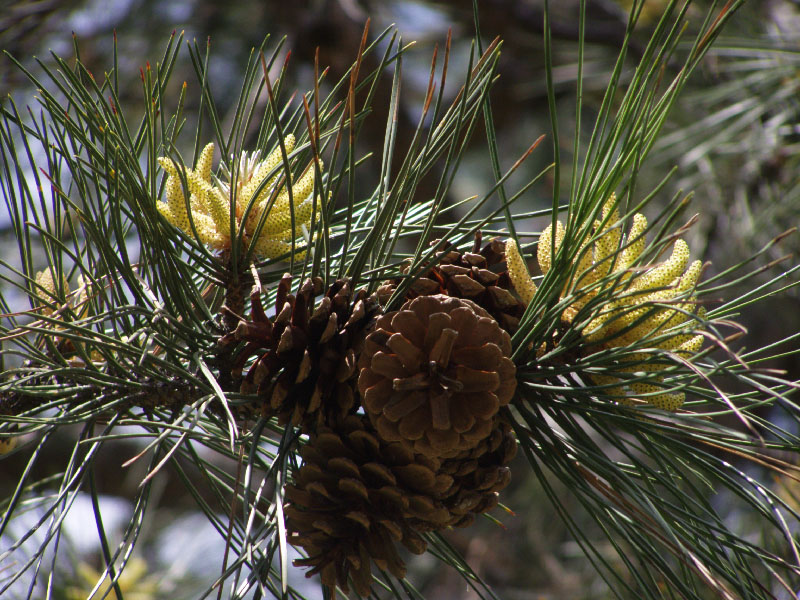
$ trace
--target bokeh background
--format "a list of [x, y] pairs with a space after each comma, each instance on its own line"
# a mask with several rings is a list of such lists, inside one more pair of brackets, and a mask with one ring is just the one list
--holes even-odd
[[[50, 51], [67, 58], [77, 52], [97, 78], [110, 69], [115, 35], [122, 86], [119, 96], [133, 115], [142, 99], [139, 72], [146, 62], [157, 63], [170, 35], [182, 31], [187, 42], [211, 43], [210, 86], [226, 123], [231, 120], [247, 58], [269, 33], [289, 57], [287, 87], [302, 92], [313, 86], [315, 55], [322, 67], [330, 67], [329, 81], [337, 81], [353, 61], [368, 17], [371, 39], [394, 23], [405, 42], [416, 42], [403, 62], [398, 155], [416, 126], [426, 89], [432, 52], [453, 32], [448, 93], [451, 99], [464, 75], [475, 30], [471, 1], [438, 2], [354, 0], [241, 1], [227, 4], [210, 0], [48, 0], [7, 2], [0, 0], [0, 47], [34, 73], [41, 69], [34, 56], [48, 64]], [[676, 194], [694, 194], [684, 219], [698, 212], [700, 219], [687, 236], [694, 256], [711, 262], [709, 277], [747, 258], [780, 233], [800, 223], [800, 3], [790, 0], [753, 0], [740, 10], [689, 84], [642, 172], [637, 188], [642, 198], [674, 168], [675, 172], [649, 209], [655, 213]], [[493, 522], [487, 519], [447, 536], [476, 572], [506, 599], [603, 599], [612, 595], [563, 524], [528, 467], [521, 462]], [[500, 36], [504, 45], [493, 95], [501, 168], [508, 169], [540, 134], [550, 134], [544, 71], [542, 2], [535, 0], [479, 0], [483, 45]], [[163, 472], [136, 553], [137, 569], [129, 579], [130, 598], [196, 598], [220, 567], [225, 540], [196, 511], [175, 474]], [[624, 36], [628, 18], [626, 1], [592, 0], [587, 1], [583, 136], [588, 136]], [[577, 75], [578, 1], [553, 2], [554, 71], [563, 155], [569, 164], [575, 125], [575, 79]], [[86, 598], [99, 556], [88, 499], [79, 499], [64, 531], [72, 564], [57, 564], [52, 577], [58, 598]], [[107, 446], [98, 475], [109, 533], [125, 526], [132, 508], [128, 502], [142, 477], [137, 465], [124, 469], [121, 463], [137, 453], [136, 445]], [[800, 300], [796, 289], [755, 306], [738, 319], [749, 331], [746, 347], [761, 346], [800, 328]], [[410, 578], [428, 598], [477, 598], [458, 574], [427, 555], [409, 559]], [[451, 192], [453, 202], [480, 193], [494, 185], [484, 137], [476, 134]], [[360, 139], [365, 151], [382, 148], [392, 73], [386, 73]], [[0, 57], [0, 93], [35, 109], [35, 91], [9, 57]], [[666, 2], [648, 0], [631, 43], [622, 78], [629, 77]], [[172, 79], [175, 97], [187, 81], [186, 115], [199, 105], [199, 87], [187, 53], [183, 51]], [[509, 181], [509, 190], [521, 186], [553, 160], [550, 141], [541, 145]], [[530, 190], [515, 208], [522, 212], [551, 206], [552, 179]], [[762, 264], [800, 250], [800, 236], [790, 235], [768, 252]], [[22, 459], [3, 462], [0, 491], [5, 498], [16, 479], [10, 472], [23, 467]], [[711, 3], [698, 2], [687, 11], [687, 28], [697, 30]], [[748, 516], [726, 508], [725, 497], [714, 499], [730, 522], [747, 532]], [[0, 252], [14, 241], [0, 207]], [[795, 357], [773, 362], [796, 380], [800, 373]], [[557, 501], [580, 522], [580, 510], [564, 490]], [[546, 223], [533, 220], [518, 223], [521, 232], [538, 233]], [[782, 266], [777, 265], [746, 284], [753, 288]], [[364, 191], [375, 185], [368, 168], [362, 170]], [[184, 139], [187, 156], [194, 142], [190, 122]], [[602, 540], [586, 519], [587, 536]], [[23, 521], [0, 542], [26, 529]], [[318, 587], [309, 586], [308, 597], [319, 597]], [[792, 496], [789, 482], [775, 482]], [[569, 168], [561, 170], [568, 190]], [[434, 192], [422, 185], [419, 197]], [[302, 574], [296, 573], [295, 584], [303, 586]]]

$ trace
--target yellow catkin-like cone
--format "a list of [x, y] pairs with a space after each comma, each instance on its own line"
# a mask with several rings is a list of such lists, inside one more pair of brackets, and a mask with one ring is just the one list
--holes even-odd
[[[637, 396], [643, 396], [642, 399], [648, 402], [658, 409], [668, 411], [674, 411], [680, 408], [683, 404], [685, 400], [685, 394], [681, 392], [679, 393], [669, 393], [663, 392], [663, 388], [659, 385], [641, 382], [636, 382], [629, 385], [633, 394]], [[662, 382], [664, 378], [658, 377], [655, 381]]]
[[209, 143], [204, 148], [198, 158], [196, 167], [194, 170], [200, 180], [211, 183], [211, 176], [214, 148], [215, 148], [213, 143]]
[[[158, 161], [160, 166], [167, 172], [169, 176], [175, 179], [181, 196], [183, 197], [182, 181], [179, 169], [183, 172], [189, 193], [203, 197], [211, 187], [210, 180], [202, 178], [198, 172], [178, 165], [171, 159], [163, 157], [159, 157]], [[214, 145], [208, 144], [201, 155], [202, 160], [209, 160], [204, 156], [210, 152], [213, 153]]]
[[[560, 247], [565, 234], [565, 228], [561, 222], [557, 220], [556, 225], [555, 243], [553, 247], [552, 225], [548, 225], [540, 236], [537, 246], [537, 259], [544, 275], [551, 269], [553, 257]], [[596, 271], [593, 267], [593, 249], [588, 246], [588, 240], [579, 250], [576, 255], [577, 263], [574, 281], [565, 286], [564, 294], [568, 293], [571, 288], [577, 289], [590, 288], [596, 280]], [[578, 309], [583, 306], [596, 294], [596, 290], [586, 291], [575, 303], [570, 309], [570, 313], [574, 316]]]
[[613, 397], [623, 404], [630, 405], [632, 404], [623, 385], [617, 385], [622, 382], [619, 378], [607, 375], [596, 374], [592, 376], [594, 383], [601, 386], [612, 386], [605, 389], [604, 392], [607, 396]]
[[682, 239], [678, 239], [675, 243], [671, 257], [664, 263], [635, 278], [632, 286], [634, 290], [643, 290], [667, 287], [686, 270], [687, 265], [690, 253], [687, 243]]
[[599, 279], [608, 274], [615, 271], [615, 265], [619, 255], [621, 236], [621, 232], [619, 228], [614, 226], [619, 222], [619, 214], [616, 208], [616, 198], [613, 193], [611, 197], [605, 204], [602, 211], [602, 221], [596, 224], [596, 228], [604, 233], [595, 241], [595, 264]]
[[537, 247], [537, 260], [544, 275], [550, 270], [552, 262], [552, 258], [558, 250], [563, 239], [565, 231], [562, 223], [557, 220], [556, 225], [555, 244], [553, 248], [552, 243], [552, 225], [547, 226], [540, 236]]
[[516, 241], [510, 238], [506, 243], [505, 249], [508, 273], [514, 287], [524, 304], [529, 304], [537, 291], [537, 287], [531, 278], [524, 261], [519, 251]]
[[[217, 249], [223, 249], [226, 239], [218, 232], [212, 218], [204, 214], [193, 212], [192, 217], [199, 239], [202, 243], [213, 247]], [[185, 216], [185, 227], [181, 226], [182, 224], [181, 220], [176, 217], [168, 204], [159, 201], [156, 206], [159, 212], [167, 221], [191, 235], [192, 231], [189, 222], [188, 215]]]
[[[597, 308], [582, 332], [586, 342], [585, 351], [591, 353], [608, 348], [651, 347], [645, 352], [635, 352], [626, 357], [625, 362], [615, 368], [620, 372], [650, 372], [655, 375], [647, 382], [628, 383], [611, 375], [590, 374], [592, 381], [605, 387], [603, 394], [623, 403], [631, 403], [628, 394], [640, 395], [642, 400], [664, 410], [676, 410], [684, 403], [684, 393], [664, 392], [663, 376], [655, 374], [669, 366], [668, 355], [674, 360], [690, 360], [702, 350], [704, 334], [700, 333], [704, 312], [691, 295], [702, 273], [702, 262], [695, 261], [689, 265], [689, 247], [683, 239], [676, 240], [670, 256], [666, 261], [644, 269], [638, 264], [646, 247], [645, 232], [649, 224], [643, 214], [634, 214], [629, 232], [623, 238], [616, 198], [612, 195], [602, 208], [602, 217], [594, 223], [594, 242], [589, 246], [581, 247], [572, 257], [575, 279], [561, 292], [561, 298], [575, 297], [562, 314], [562, 321], [572, 322], [579, 310], [600, 293], [614, 291], [614, 296]], [[545, 274], [551, 269], [554, 255], [564, 241], [565, 228], [561, 222], [556, 222], [555, 227], [549, 226], [541, 233], [536, 256]], [[525, 268], [514, 270], [512, 263], [519, 254], [515, 244], [509, 242], [506, 248], [512, 285], [523, 298], [528, 294], [527, 289], [532, 283]], [[665, 360], [647, 360], [653, 354]]]
[[[264, 227], [261, 232], [260, 237], [266, 236], [275, 239], [291, 239], [292, 235], [292, 215], [288, 210], [284, 213], [273, 216], [272, 212], [269, 213]], [[308, 199], [294, 208], [294, 217], [295, 229], [302, 229], [302, 225], [309, 225], [314, 207], [313, 197]], [[280, 229], [274, 226], [277, 221], [284, 226]]]
[[[277, 258], [291, 252], [293, 239], [296, 246], [305, 246], [310, 221], [315, 207], [313, 194], [315, 170], [310, 167], [287, 189], [285, 180], [279, 167], [284, 159], [279, 147], [264, 160], [256, 164], [258, 154], [245, 153], [241, 156], [229, 181], [212, 180], [214, 144], [208, 144], [201, 152], [193, 169], [186, 168], [165, 157], [157, 159], [167, 175], [165, 186], [165, 201], [156, 203], [157, 210], [167, 221], [190, 235], [195, 235], [200, 242], [218, 250], [227, 250], [243, 224], [245, 229], [243, 238], [245, 244], [253, 244], [255, 253], [268, 258]], [[274, 200], [265, 218], [265, 224], [256, 240], [255, 229], [273, 195]], [[289, 133], [283, 142], [288, 154], [295, 148], [295, 137]], [[242, 224], [242, 216], [252, 203], [246, 222]], [[282, 189], [275, 189], [276, 181], [282, 181]], [[304, 252], [295, 252], [296, 259], [304, 256]], [[186, 193], [190, 194], [187, 208]]]
[[78, 285], [79, 287], [77, 297], [74, 304], [80, 318], [84, 318], [88, 315], [91, 301], [91, 296], [95, 295], [95, 287], [90, 278], [80, 273], [77, 279]]
[[[260, 255], [270, 258], [277, 258], [286, 255], [292, 251], [292, 247], [291, 242], [281, 241], [286, 238], [279, 238], [263, 235], [255, 242], [255, 252]], [[306, 251], [301, 251], [295, 250], [294, 255], [295, 259], [301, 260], [305, 257]], [[295, 248], [306, 245], [304, 241], [295, 243]]]
[[[289, 192], [284, 188], [279, 194], [270, 210], [264, 226], [261, 234], [274, 234], [291, 228], [292, 218], [289, 201]], [[310, 219], [313, 202], [308, 203], [303, 214], [299, 214], [300, 207], [308, 200], [313, 191], [315, 173], [313, 168], [309, 167], [304, 174], [291, 187], [293, 204], [295, 213], [294, 217], [295, 223], [304, 222]], [[264, 211], [269, 203], [268, 199], [258, 205], [259, 214]]]
[[206, 215], [197, 213], [193, 213], [193, 218], [198, 235], [201, 242], [219, 250], [225, 249], [230, 243], [229, 233], [218, 230], [216, 224], [212, 218]]
[[[42, 288], [45, 293], [40, 295], [44, 303], [53, 303], [57, 304], [60, 298], [59, 293], [54, 278], [52, 269], [48, 268], [35, 274], [35, 283]], [[69, 286], [66, 277], [62, 273], [61, 290], [66, 298], [69, 293]], [[41, 311], [41, 314], [48, 316], [52, 315], [56, 310], [45, 306]]]
[[[157, 207], [159, 211], [169, 222], [187, 233], [191, 233], [191, 231], [185, 197], [183, 193], [180, 178], [175, 175], [170, 175], [167, 179], [165, 186], [166, 203], [157, 202]], [[164, 158], [159, 158], [159, 163], [168, 173], [174, 170], [172, 162]]]
[[[258, 166], [250, 181], [242, 189], [240, 195], [240, 201], [246, 205], [261, 185], [264, 180], [283, 160], [280, 147], [278, 147]], [[280, 171], [268, 179], [255, 202], [263, 202], [269, 198], [272, 185], [277, 177], [281, 174]], [[295, 136], [289, 133], [284, 139], [284, 144], [287, 155], [292, 151], [295, 145]]]
[[[645, 302], [649, 303], [642, 308], [631, 311], [625, 313], [620, 321], [622, 326], [629, 326], [649, 312], [649, 317], [641, 324], [632, 328], [621, 340], [621, 344], [632, 342], [650, 335], [660, 335], [678, 327], [689, 320], [695, 307], [695, 302], [685, 302], [676, 304], [674, 308], [656, 308], [652, 303], [666, 303], [679, 296], [690, 292], [696, 284], [700, 274], [702, 265], [701, 261], [695, 261], [686, 272], [667, 289], [658, 291], [646, 297]], [[658, 346], [665, 349], [669, 340], [659, 342]]]
[[209, 215], [212, 219], [216, 229], [223, 237], [230, 238], [230, 230], [231, 222], [230, 218], [231, 204], [231, 199], [225, 196], [221, 190], [215, 188], [209, 190], [205, 197]]
[[573, 291], [578, 292], [577, 296], [570, 309], [574, 316], [580, 308], [584, 306], [597, 294], [597, 290], [594, 286], [597, 280], [598, 272], [593, 266], [592, 257], [593, 253], [588, 241], [581, 246], [576, 258], [577, 262], [573, 281], [566, 286], [562, 296], [565, 296]]
[[659, 348], [669, 351], [673, 351], [679, 354], [691, 356], [697, 353], [701, 349], [704, 337], [702, 334], [691, 335], [689, 334], [679, 334], [671, 336], [667, 341], [659, 343]]
[[638, 213], [633, 216], [633, 223], [626, 239], [626, 246], [623, 250], [618, 260], [618, 270], [626, 270], [632, 267], [635, 262], [639, 259], [645, 248], [645, 239], [644, 234], [647, 228], [648, 222], [644, 215]]

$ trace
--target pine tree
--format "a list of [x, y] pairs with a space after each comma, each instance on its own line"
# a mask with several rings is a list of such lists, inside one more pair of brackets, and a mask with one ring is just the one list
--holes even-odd
[[[598, 572], [621, 598], [787, 598], [800, 583], [797, 541], [798, 512], [769, 486], [770, 474], [797, 477], [800, 412], [792, 396], [798, 382], [762, 365], [799, 351], [796, 332], [761, 348], [738, 347], [735, 315], [798, 284], [796, 265], [777, 272], [769, 254], [782, 236], [710, 278], [692, 254], [680, 223], [689, 201], [682, 195], [664, 201], [664, 182], [644, 193], [638, 178], [682, 92], [740, 3], [710, 9], [686, 44], [686, 9], [669, 2], [633, 72], [626, 73], [627, 36], [587, 141], [581, 136], [584, 10], [579, 23], [578, 99], [571, 171], [563, 174], [549, 8], [545, 2], [544, 48], [554, 162], [512, 193], [510, 181], [531, 154], [545, 150], [541, 137], [503, 173], [490, 98], [502, 45], [498, 39], [483, 48], [478, 30], [458, 94], [446, 103], [443, 82], [450, 46], [432, 60], [429, 88], [408, 148], [397, 151], [397, 119], [388, 118], [383, 148], [371, 148], [380, 165], [376, 187], [363, 195], [359, 133], [371, 115], [378, 79], [392, 73], [389, 115], [397, 114], [406, 45], [392, 28], [363, 39], [348, 74], [332, 84], [317, 65], [315, 88], [297, 96], [285, 88], [280, 45], [266, 41], [250, 55], [233, 123], [222, 121], [211, 89], [208, 46], [187, 45], [197, 75], [199, 115], [186, 116], [187, 85], [176, 92], [170, 78], [182, 47], [181, 35], [171, 38], [161, 60], [141, 68], [142, 104], [133, 114], [120, 103], [117, 59], [102, 79], [91, 75], [79, 58], [41, 63], [42, 75], [25, 72], [38, 91], [39, 110], [24, 110], [8, 98], [1, 109], [2, 188], [18, 247], [18, 264], [2, 261], [3, 280], [26, 298], [24, 307], [3, 289], [0, 451], [26, 464], [4, 506], [0, 535], [33, 508], [36, 519], [29, 532], [1, 551], [0, 593], [24, 586], [30, 597], [42, 597], [44, 565], [58, 563], [61, 518], [82, 490], [91, 496], [105, 564], [96, 584], [122, 597], [122, 573], [138, 572], [149, 594], [154, 584], [131, 558], [159, 471], [171, 468], [226, 541], [225, 561], [206, 584], [210, 595], [230, 586], [230, 597], [301, 597], [288, 587], [289, 545], [302, 554], [293, 567], [319, 577], [326, 595], [420, 597], [407, 571], [408, 553], [428, 553], [455, 569], [482, 598], [493, 594], [446, 540], [449, 529], [470, 527], [477, 517], [499, 518], [504, 489], [517, 472], [532, 471]], [[122, 541], [105, 536], [96, 475], [98, 453], [120, 437], [146, 440], [133, 462], [146, 465]], [[497, 182], [455, 205], [447, 203], [468, 143], [481, 136]], [[531, 235], [522, 231], [518, 199], [548, 177], [553, 181], [549, 226]], [[722, 489], [758, 521], [766, 536], [758, 540], [723, 518], [712, 497]], [[608, 541], [602, 550], [554, 490], [562, 485]], [[73, 451], [56, 467], [41, 464], [49, 444], [68, 435]], [[419, 197], [423, 179], [435, 178], [434, 197]], [[27, 539], [37, 530], [46, 532], [31, 553]], [[751, 282], [752, 289], [729, 296], [732, 285]], [[256, 115], [254, 98], [266, 98], [267, 111]], [[380, 67], [366, 73], [364, 57], [373, 56]], [[633, 3], [630, 35], [642, 3]]]

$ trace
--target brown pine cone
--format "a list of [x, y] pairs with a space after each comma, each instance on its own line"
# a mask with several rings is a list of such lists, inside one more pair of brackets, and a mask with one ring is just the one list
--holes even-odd
[[474, 521], [475, 515], [487, 512], [497, 505], [500, 491], [510, 483], [511, 474], [508, 466], [517, 453], [517, 443], [511, 428], [507, 423], [499, 422], [488, 437], [471, 450], [463, 452], [457, 457], [443, 461], [438, 473], [453, 477], [453, 485], [441, 498], [451, 515], [448, 524], [455, 527], [466, 527]]
[[370, 561], [399, 578], [405, 576], [405, 566], [398, 554], [396, 544], [401, 544], [415, 554], [423, 554], [427, 545], [420, 532], [443, 528], [451, 518], [450, 513], [437, 498], [453, 485], [453, 476], [435, 473], [440, 463], [412, 453], [400, 445], [380, 441], [365, 416], [349, 415], [336, 430], [323, 426], [301, 450], [304, 465], [293, 475], [294, 483], [286, 487], [287, 506], [285, 510], [290, 543], [305, 550], [308, 557], [294, 561], [295, 566], [311, 567], [308, 578], [318, 572], [324, 584], [348, 590], [349, 576], [358, 595], [368, 596], [372, 579]]
[[[257, 393], [262, 401], [241, 407], [242, 417], [253, 417], [260, 413], [277, 417], [280, 424], [291, 424], [312, 432], [321, 423], [332, 425], [357, 409], [355, 388], [357, 373], [356, 362], [366, 335], [381, 307], [361, 289], [354, 296], [348, 279], [337, 280], [325, 291], [321, 278], [305, 280], [296, 297], [290, 294], [291, 276], [286, 273], [278, 285], [275, 307], [275, 317], [271, 320], [266, 316], [257, 285], [251, 297], [250, 321], [241, 321], [234, 332], [223, 337], [220, 344], [246, 342], [234, 357], [233, 371], [240, 373], [251, 358], [256, 357], [240, 386], [243, 393]], [[313, 299], [324, 291], [324, 295], [315, 307]]]
[[437, 458], [451, 458], [474, 447], [491, 433], [497, 411], [510, 401], [516, 388], [515, 365], [510, 359], [511, 349], [510, 337], [486, 311], [469, 300], [440, 295], [419, 297], [404, 304], [401, 310], [382, 316], [369, 336], [359, 362], [360, 372], [358, 387], [365, 409], [381, 437], [388, 442], [399, 442], [415, 452]]
[[[472, 252], [449, 251], [440, 257], [440, 262], [412, 283], [404, 299], [408, 300], [421, 296], [440, 294], [471, 300], [483, 308], [507, 331], [512, 334], [518, 329], [520, 319], [526, 307], [510, 290], [513, 289], [509, 278], [505, 261], [505, 242], [493, 237], [481, 250], [481, 234], [477, 231]], [[388, 280], [376, 292], [382, 304], [386, 303], [401, 280]], [[441, 244], [437, 239], [433, 245]]]

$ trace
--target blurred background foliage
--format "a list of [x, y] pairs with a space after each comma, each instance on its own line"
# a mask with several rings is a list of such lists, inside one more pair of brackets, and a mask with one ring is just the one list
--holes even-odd
[[[409, 143], [427, 86], [431, 53], [452, 32], [451, 72], [464, 73], [474, 30], [471, 2], [347, 0], [242, 1], [229, 4], [208, 0], [42, 0], [5, 3], [0, 13], [0, 46], [37, 74], [34, 55], [46, 60], [49, 50], [69, 57], [74, 42], [83, 62], [99, 76], [108, 64], [115, 35], [119, 46], [120, 96], [131, 116], [141, 102], [140, 70], [147, 60], [155, 62], [172, 30], [185, 31], [185, 39], [211, 43], [210, 81], [224, 122], [232, 120], [242, 72], [252, 47], [260, 45], [265, 35], [286, 39], [283, 49], [289, 60], [287, 87], [301, 91], [313, 87], [315, 55], [321, 67], [330, 67], [329, 81], [338, 81], [353, 61], [367, 17], [375, 34], [395, 22], [404, 40], [417, 42], [405, 58], [397, 155]], [[687, 235], [694, 256], [712, 262], [706, 277], [753, 254], [777, 235], [800, 222], [800, 4], [791, 0], [750, 1], [736, 14], [679, 101], [636, 185], [644, 196], [673, 168], [677, 168], [661, 194], [665, 201], [679, 193], [694, 195], [684, 219], [700, 212], [700, 220]], [[477, 573], [504, 599], [601, 599], [612, 594], [561, 522], [532, 473], [522, 466], [503, 498], [502, 525], [485, 520], [466, 530], [450, 531], [448, 538]], [[506, 170], [539, 135], [549, 133], [543, 46], [543, 6], [539, 0], [480, 0], [479, 7], [484, 46], [497, 36], [504, 40], [498, 79], [492, 94], [501, 167]], [[137, 546], [139, 580], [128, 582], [127, 598], [190, 598], [207, 583], [205, 568], [218, 568], [225, 543], [201, 516], [190, 512], [193, 502], [172, 473], [159, 475], [157, 510], [149, 512], [142, 545]], [[626, 29], [628, 1], [590, 0], [587, 4], [583, 123], [588, 136]], [[554, 73], [562, 141], [562, 177], [569, 178], [577, 71], [577, 0], [553, 3]], [[747, 346], [756, 348], [800, 327], [798, 287], [779, 297], [769, 299], [738, 319], [750, 330]], [[132, 496], [141, 478], [135, 467], [122, 470], [120, 460], [136, 454], [136, 446], [103, 448], [97, 482], [108, 512], [117, 510], [123, 525], [132, 507], [120, 499]], [[429, 598], [473, 598], [460, 576], [426, 554], [409, 562], [410, 577]], [[75, 560], [53, 576], [61, 598], [79, 598], [89, 570], [99, 565], [97, 548], [83, 542], [79, 510], [65, 535], [74, 538]], [[477, 135], [451, 193], [454, 202], [491, 187], [494, 180], [483, 139]], [[191, 118], [200, 96], [188, 53], [180, 55], [171, 83], [175, 98], [186, 80], [185, 132], [197, 131]], [[34, 91], [6, 57], [0, 60], [0, 92], [27, 104]], [[648, 0], [630, 46], [630, 67], [643, 47], [663, 2]], [[552, 161], [552, 149], [544, 143], [512, 177], [509, 187], [529, 180]], [[520, 212], [550, 207], [553, 180], [532, 189], [515, 207]], [[385, 113], [366, 120], [360, 139], [365, 152], [383, 145]], [[388, 72], [373, 103], [374, 111], [388, 110], [392, 83]], [[794, 235], [771, 249], [770, 260], [800, 250], [800, 236]], [[790, 380], [800, 376], [796, 355], [770, 365], [787, 370]], [[698, 27], [709, 3], [700, 2], [689, 11], [688, 28]], [[541, 231], [550, 218], [517, 223], [520, 235]], [[748, 532], [748, 516], [730, 511], [726, 516], [741, 531]], [[14, 243], [6, 218], [0, 219], [0, 245]], [[776, 481], [788, 500], [798, 502], [798, 486]], [[4, 471], [23, 467], [22, 457], [2, 463]], [[2, 496], [16, 478], [1, 476]], [[423, 183], [418, 190], [421, 198], [433, 194]], [[570, 509], [570, 497], [563, 488], [562, 506]], [[193, 141], [189, 133], [182, 141], [188, 153]], [[591, 521], [586, 519], [586, 537], [593, 538]], [[375, 187], [365, 176], [364, 190]], [[712, 500], [722, 508], [726, 498]], [[560, 188], [567, 195], [569, 181]]]

